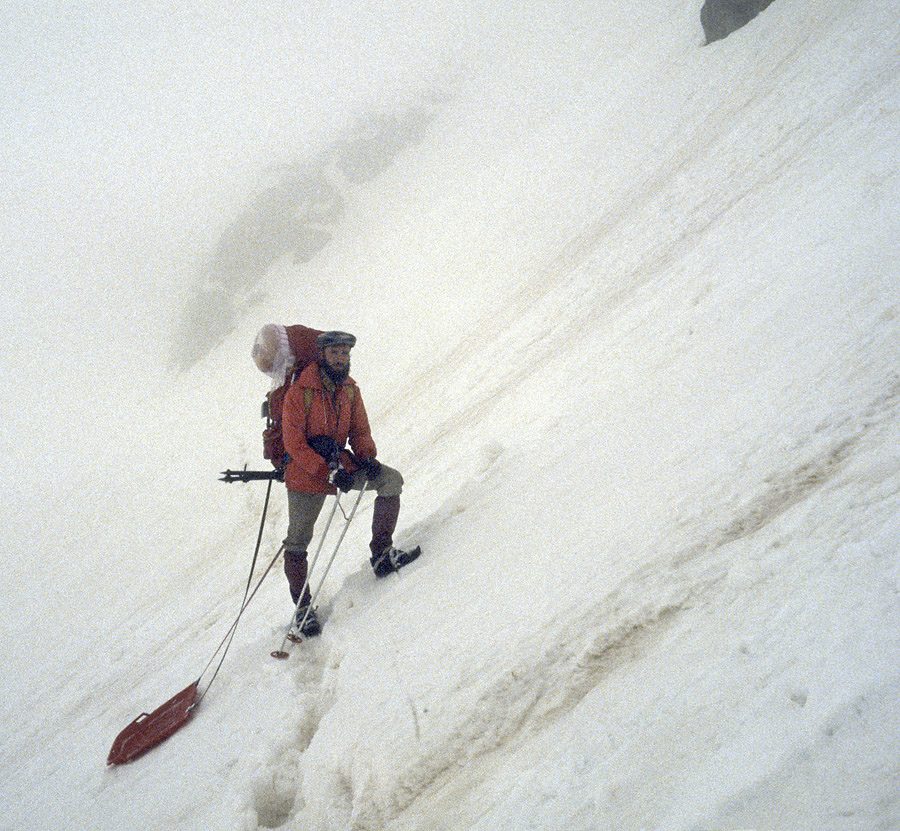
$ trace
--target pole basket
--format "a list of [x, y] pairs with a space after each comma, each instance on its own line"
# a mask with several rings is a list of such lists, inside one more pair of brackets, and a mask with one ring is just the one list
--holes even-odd
[[117, 765], [131, 761], [160, 743], [177, 731], [190, 717], [197, 702], [198, 679], [151, 713], [142, 713], [117, 736], [110, 751], [107, 761], [107, 765]]

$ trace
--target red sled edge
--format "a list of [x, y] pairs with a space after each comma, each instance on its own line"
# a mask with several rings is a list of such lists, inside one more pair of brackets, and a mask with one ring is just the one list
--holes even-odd
[[117, 765], [131, 761], [160, 743], [177, 731], [190, 717], [196, 704], [197, 691], [199, 683], [198, 679], [151, 713], [143, 713], [118, 734], [107, 758], [107, 765]]

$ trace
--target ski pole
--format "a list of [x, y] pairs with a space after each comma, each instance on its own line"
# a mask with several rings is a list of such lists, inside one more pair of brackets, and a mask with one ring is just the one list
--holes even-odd
[[325, 540], [340, 502], [341, 492], [338, 490], [325, 526], [320, 536], [315, 552], [307, 569], [307, 573], [305, 581], [298, 600], [296, 608], [299, 608], [303, 601], [303, 598], [309, 585], [311, 573], [316, 564], [322, 549]]
[[[320, 555], [325, 540], [340, 502], [341, 492], [337, 491], [324, 528], [319, 537], [319, 541], [310, 563], [308, 564], [304, 583], [300, 591], [291, 620], [292, 623], [299, 609], [302, 604], [310, 583], [310, 577]], [[281, 649], [271, 652], [272, 656], [283, 658], [288, 656], [285, 649], [287, 637], [282, 642]], [[290, 625], [287, 633], [290, 634]]]
[[[291, 619], [292, 623], [305, 598], [313, 569], [317, 562], [325, 540], [340, 502], [341, 492], [338, 491], [333, 502], [324, 528], [319, 537], [319, 541], [310, 563], [307, 567], [305, 580], [299, 594]], [[280, 649], [272, 652], [272, 656], [282, 658], [287, 657], [286, 647], [287, 635], [283, 641]], [[287, 633], [290, 634], [290, 625]]]
[[[349, 515], [345, 515], [345, 523], [317, 587], [308, 604], [306, 613], [297, 628], [301, 631], [309, 615], [310, 611], [322, 588], [328, 572], [336, 556], [358, 507], [367, 488], [367, 482], [361, 489], [359, 495], [354, 503]], [[289, 625], [288, 632], [283, 639], [279, 649], [271, 653], [273, 657], [281, 659], [287, 658], [286, 646], [289, 639], [290, 631], [297, 613], [303, 602], [303, 593], [297, 603]], [[340, 500], [340, 492], [338, 492], [328, 523], [320, 541], [313, 564], [317, 558], [332, 518]], [[312, 565], [310, 565], [305, 586], [309, 584], [309, 576], [312, 570]]]
[[336, 556], [366, 489], [364, 485], [352, 507], [350, 514], [346, 518], [345, 523], [329, 560], [323, 572], [322, 577], [317, 588], [310, 601], [307, 613], [300, 625], [300, 629], [306, 621], [306, 617], [309, 613], [309, 609], [312, 609], [316, 599], [323, 586], [325, 578]]
[[[320, 536], [316, 550], [308, 567], [305, 581], [295, 608], [299, 608], [308, 587], [311, 573], [317, 561], [341, 498], [341, 491], [337, 489], [334, 501], [325, 526]], [[328, 477], [331, 482], [331, 477], [337, 469], [338, 463], [336, 459], [333, 463], [328, 463], [332, 470], [332, 474]]]

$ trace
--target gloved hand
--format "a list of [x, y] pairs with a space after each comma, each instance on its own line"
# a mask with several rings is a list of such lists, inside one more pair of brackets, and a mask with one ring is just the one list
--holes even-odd
[[332, 480], [334, 485], [340, 490], [345, 493], [350, 491], [353, 486], [353, 475], [343, 468], [339, 468], [335, 473]]
[[339, 449], [336, 442], [331, 436], [324, 435], [310, 437], [307, 441], [308, 445], [328, 463], [329, 467], [336, 468], [338, 463], [339, 453]]
[[377, 478], [380, 474], [382, 470], [382, 464], [372, 457], [367, 459], [358, 459], [357, 462], [360, 467], [364, 470], [368, 479], [371, 480]]

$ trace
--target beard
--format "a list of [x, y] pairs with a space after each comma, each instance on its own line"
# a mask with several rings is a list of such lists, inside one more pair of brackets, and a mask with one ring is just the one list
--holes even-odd
[[346, 366], [336, 368], [331, 366], [323, 360], [320, 365], [324, 373], [338, 386], [342, 385], [347, 379], [349, 375], [350, 368], [349, 361]]

